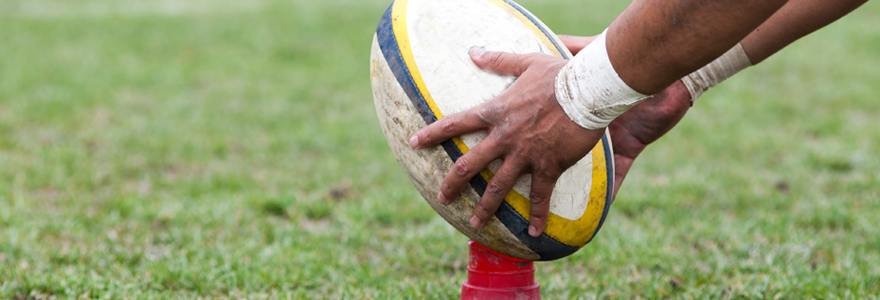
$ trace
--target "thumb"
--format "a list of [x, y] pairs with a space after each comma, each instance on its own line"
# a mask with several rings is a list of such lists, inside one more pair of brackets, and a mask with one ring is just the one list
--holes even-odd
[[479, 68], [500, 74], [514, 76], [518, 77], [527, 69], [530, 63], [529, 56], [525, 55], [511, 53], [491, 51], [486, 51], [481, 48], [472, 48], [470, 52], [471, 59]]

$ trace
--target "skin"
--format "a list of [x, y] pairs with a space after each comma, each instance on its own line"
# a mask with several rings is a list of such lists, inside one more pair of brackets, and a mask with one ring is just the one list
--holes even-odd
[[[457, 160], [441, 185], [438, 197], [440, 203], [447, 204], [456, 199], [469, 180], [494, 160], [500, 158], [505, 161], [489, 183], [470, 220], [473, 227], [481, 229], [494, 213], [520, 176], [527, 173], [532, 174], [530, 224], [529, 233], [535, 237], [542, 232], [549, 212], [549, 200], [556, 181], [563, 171], [589, 153], [605, 130], [588, 131], [573, 123], [556, 101], [554, 85], [555, 75], [568, 61], [553, 56], [538, 54], [515, 55], [499, 52], [483, 52], [475, 48], [471, 53], [472, 60], [480, 68], [501, 74], [519, 77], [503, 94], [471, 109], [445, 117], [419, 131], [409, 142], [417, 150], [465, 133], [485, 129], [489, 135]], [[563, 155], [545, 155], [549, 153], [559, 154]]]
[[607, 47], [610, 60], [621, 79], [635, 90], [647, 95], [658, 93], [676, 81], [714, 60], [739, 42], [785, 4], [787, 0], [659, 0], [636, 0], [610, 25], [607, 35]]
[[[634, 161], [643, 150], [670, 130], [681, 120], [691, 106], [691, 97], [682, 81], [676, 81], [670, 87], [637, 105], [613, 121], [609, 126], [610, 134], [614, 148], [615, 164], [614, 198], [618, 196], [618, 191]], [[740, 42], [753, 65], [757, 64], [797, 40], [841, 18], [868, 1], [864, 0], [834, 1], [829, 2], [820, 0], [795, 0], [789, 2]], [[576, 54], [593, 40], [595, 36], [584, 37], [560, 35], [560, 39], [572, 53]]]
[[[413, 148], [420, 149], [435, 145], [452, 137], [480, 130], [488, 131], [488, 137], [458, 159], [442, 184], [438, 196], [438, 202], [450, 204], [467, 185], [467, 181], [497, 158], [505, 162], [491, 180], [471, 219], [471, 226], [481, 229], [491, 217], [519, 177], [525, 174], [532, 174], [531, 208], [529, 234], [537, 237], [544, 229], [549, 211], [549, 200], [556, 181], [562, 173], [592, 149], [605, 130], [587, 130], [573, 123], [564, 112], [555, 97], [555, 76], [568, 61], [539, 53], [520, 55], [475, 49], [471, 53], [472, 60], [480, 68], [501, 74], [519, 77], [517, 81], [501, 95], [469, 110], [443, 118], [419, 131], [409, 141]], [[786, 31], [787, 24], [762, 24], [785, 4], [786, 0], [635, 0], [609, 27], [606, 39], [610, 61], [621, 78], [632, 88], [644, 94], [657, 94], [619, 117], [610, 126], [617, 161], [616, 191], [635, 158], [649, 144], [670, 130], [683, 116], [690, 105], [690, 98], [679, 79], [713, 60], [751, 33], [757, 35], [754, 45], [770, 44], [769, 49], [784, 47], [787, 43], [761, 43], [762, 39], [789, 37], [788, 43], [811, 31], [812, 25]], [[779, 22], [805, 22], [799, 17], [808, 11], [827, 16], [820, 11], [799, 7], [801, 11], [782, 10]], [[590, 41], [566, 43], [570, 50], [579, 50]], [[837, 18], [827, 17], [828, 23]]]
[[846, 15], [868, 1], [866, 0], [838, 0], [834, 1], [814, 0], [793, 0], [778, 11], [750, 34], [741, 42], [753, 65], [761, 62], [798, 39], [828, 25]]

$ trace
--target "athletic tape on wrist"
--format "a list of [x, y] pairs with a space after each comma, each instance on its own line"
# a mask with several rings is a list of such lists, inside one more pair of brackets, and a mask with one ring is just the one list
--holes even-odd
[[715, 86], [740, 71], [750, 66], [751, 63], [741, 44], [738, 44], [710, 63], [698, 70], [682, 78], [681, 80], [688, 90], [691, 96], [691, 105], [708, 89]]
[[605, 43], [606, 32], [603, 32], [587, 46], [580, 51], [557, 75], [555, 83], [557, 100], [571, 120], [586, 129], [595, 130], [605, 128], [609, 123], [628, 109], [649, 97], [634, 90], [621, 79], [614, 69], [609, 58]]

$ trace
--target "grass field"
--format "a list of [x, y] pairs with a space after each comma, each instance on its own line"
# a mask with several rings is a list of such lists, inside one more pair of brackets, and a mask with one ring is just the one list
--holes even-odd
[[[389, 1], [171, 0], [0, 0], [0, 299], [185, 298], [453, 299], [466, 275], [466, 239], [433, 213], [411, 186], [387, 147], [376, 120], [368, 76], [370, 43], [375, 26]], [[555, 262], [536, 264], [545, 299], [648, 298], [864, 299], [880, 295], [880, 100], [880, 2], [871, 2], [851, 16], [807, 38], [704, 95], [681, 124], [638, 159], [596, 240], [575, 255]], [[560, 34], [597, 34], [626, 5], [625, 1], [523, 0], [523, 4]]]

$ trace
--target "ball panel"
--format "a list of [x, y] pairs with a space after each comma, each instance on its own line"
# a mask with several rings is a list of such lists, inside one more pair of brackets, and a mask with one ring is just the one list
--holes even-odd
[[[605, 192], [602, 199], [604, 200], [601, 217], [593, 233], [585, 244], [590, 242], [594, 238], [601, 228], [606, 218], [614, 197], [615, 166], [612, 141], [611, 141], [609, 132], [606, 128], [606, 133], [602, 136], [601, 143], [604, 147], [603, 151], [605, 158], [605, 169], [604, 173], [608, 179], [604, 180]], [[593, 188], [597, 185], [594, 183]], [[594, 197], [598, 198], [599, 194]]]
[[[524, 8], [512, 1], [508, 0], [487, 0], [509, 11], [512, 15], [516, 15], [524, 24], [528, 24], [530, 29], [546, 44], [552, 44], [553, 46], [548, 48], [554, 51], [553, 55], [563, 58], [569, 59], [573, 56], [558, 38], [546, 25]], [[510, 11], [511, 9], [516, 10], [516, 12]]]
[[591, 240], [601, 225], [610, 200], [607, 196], [608, 192], [608, 170], [607, 159], [606, 145], [609, 145], [607, 138], [608, 134], [606, 129], [606, 133], [592, 152], [593, 165], [592, 172], [593, 180], [589, 190], [589, 204], [584, 211], [582, 216], [575, 220], [570, 220], [564, 219], [558, 216], [551, 215], [548, 219], [546, 233], [563, 243], [580, 248]]
[[[412, 55], [415, 66], [424, 71], [421, 75], [432, 99], [439, 111], [438, 116], [444, 116], [467, 110], [499, 95], [514, 82], [514, 76], [503, 76], [480, 69], [471, 61], [469, 54], [471, 48], [479, 47], [489, 51], [504, 51], [518, 53], [551, 53], [550, 49], [544, 44], [537, 41], [534, 33], [514, 16], [488, 1], [456, 0], [442, 1], [409, 1], [407, 8], [407, 40], [410, 44], [404, 55]], [[486, 135], [482, 134], [477, 137], [463, 136], [463, 140], [468, 147], [472, 147]]]

